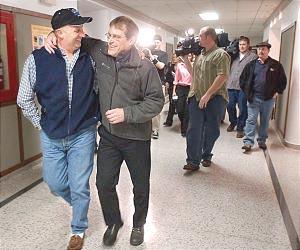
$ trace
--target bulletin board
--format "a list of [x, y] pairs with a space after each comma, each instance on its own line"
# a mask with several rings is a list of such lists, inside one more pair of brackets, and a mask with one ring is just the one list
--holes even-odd
[[50, 32], [52, 31], [52, 28], [45, 26], [37, 25], [33, 25], [32, 23], [31, 27], [32, 39], [32, 48], [34, 49], [32, 50], [41, 48], [44, 44], [45, 40]]

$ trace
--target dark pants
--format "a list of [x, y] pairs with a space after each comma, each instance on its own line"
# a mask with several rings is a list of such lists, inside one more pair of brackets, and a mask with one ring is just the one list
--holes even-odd
[[[241, 90], [232, 89], [228, 89], [229, 102], [227, 105], [227, 109], [229, 116], [229, 120], [232, 125], [237, 126], [237, 130], [239, 131], [243, 131], [247, 118], [248, 114], [247, 109], [247, 102], [246, 97], [243, 91]], [[239, 115], [237, 118], [237, 114], [236, 105], [238, 105], [239, 111]]]
[[125, 161], [130, 173], [131, 178], [133, 185], [134, 200], [135, 212], [133, 216], [133, 227], [140, 227], [145, 224], [148, 210], [149, 200], [149, 182], [151, 165], [150, 146], [151, 141], [141, 141], [121, 138], [114, 136], [104, 129], [102, 125], [99, 129], [100, 140], [97, 161], [97, 171], [96, 184], [98, 189], [98, 193], [105, 221], [107, 225], [120, 224], [121, 220], [118, 197], [116, 190], [116, 186], [118, 183], [121, 165], [123, 161]]
[[169, 102], [169, 107], [168, 114], [166, 120], [166, 124], [171, 125], [172, 125], [173, 121], [173, 117], [175, 113], [175, 106], [173, 100], [172, 102], [173, 87], [173, 83], [170, 87], [169, 85], [167, 92], [168, 90]]
[[187, 131], [189, 117], [188, 112], [188, 108], [187, 99], [190, 88], [189, 86], [183, 86], [177, 85], [176, 88], [176, 93], [178, 97], [178, 100], [176, 106], [178, 116], [181, 122], [181, 132], [182, 134], [186, 134], [186, 129]]
[[199, 166], [201, 159], [206, 160], [211, 160], [213, 154], [211, 153], [215, 142], [218, 138], [220, 134], [220, 123], [222, 118], [223, 112], [225, 106], [225, 102], [224, 98], [220, 95], [215, 95], [208, 103], [206, 108], [200, 109], [199, 107], [199, 103], [194, 96], [189, 99], [189, 124], [187, 132], [187, 163], [191, 164], [195, 166]]

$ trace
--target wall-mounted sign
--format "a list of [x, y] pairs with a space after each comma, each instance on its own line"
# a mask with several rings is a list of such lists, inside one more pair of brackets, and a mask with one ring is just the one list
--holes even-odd
[[45, 40], [50, 32], [52, 31], [52, 29], [51, 27], [36, 25], [31, 25], [32, 35], [32, 42], [33, 50], [36, 49], [41, 48], [43, 45], [44, 47]]

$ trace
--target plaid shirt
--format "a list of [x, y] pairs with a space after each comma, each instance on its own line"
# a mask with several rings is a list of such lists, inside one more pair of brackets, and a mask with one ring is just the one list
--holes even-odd
[[[41, 117], [40, 116], [37, 105], [35, 101], [35, 94], [34, 90], [36, 82], [36, 67], [34, 57], [31, 53], [25, 62], [21, 79], [19, 89], [17, 100], [18, 107], [20, 106], [25, 117], [29, 119], [35, 128], [41, 129], [40, 122]], [[74, 54], [73, 58], [69, 62], [68, 58], [63, 49], [60, 49], [62, 53], [64, 59], [66, 63], [66, 71], [68, 82], [68, 89], [69, 109], [71, 109], [72, 94], [73, 84], [73, 69], [76, 62], [79, 56], [80, 50], [77, 50]]]

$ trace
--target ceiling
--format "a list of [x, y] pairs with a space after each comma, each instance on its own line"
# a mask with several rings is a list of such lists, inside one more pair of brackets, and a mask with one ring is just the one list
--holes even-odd
[[[264, 24], [274, 11], [282, 4], [287, 4], [290, 0], [120, 0], [116, 1], [112, 0], [92, 0], [95, 2], [120, 10], [130, 13], [151, 21], [160, 26], [176, 33], [180, 35], [184, 35], [184, 31], [191, 27], [198, 32], [201, 27], [209, 25], [215, 28], [223, 28], [225, 32], [229, 33], [230, 38], [242, 35], [246, 35], [250, 37], [261, 37], [263, 33]], [[207, 11], [216, 11], [219, 15], [219, 20], [215, 21], [203, 21], [198, 14]], [[91, 0], [87, 0], [84, 6], [95, 10]]]

